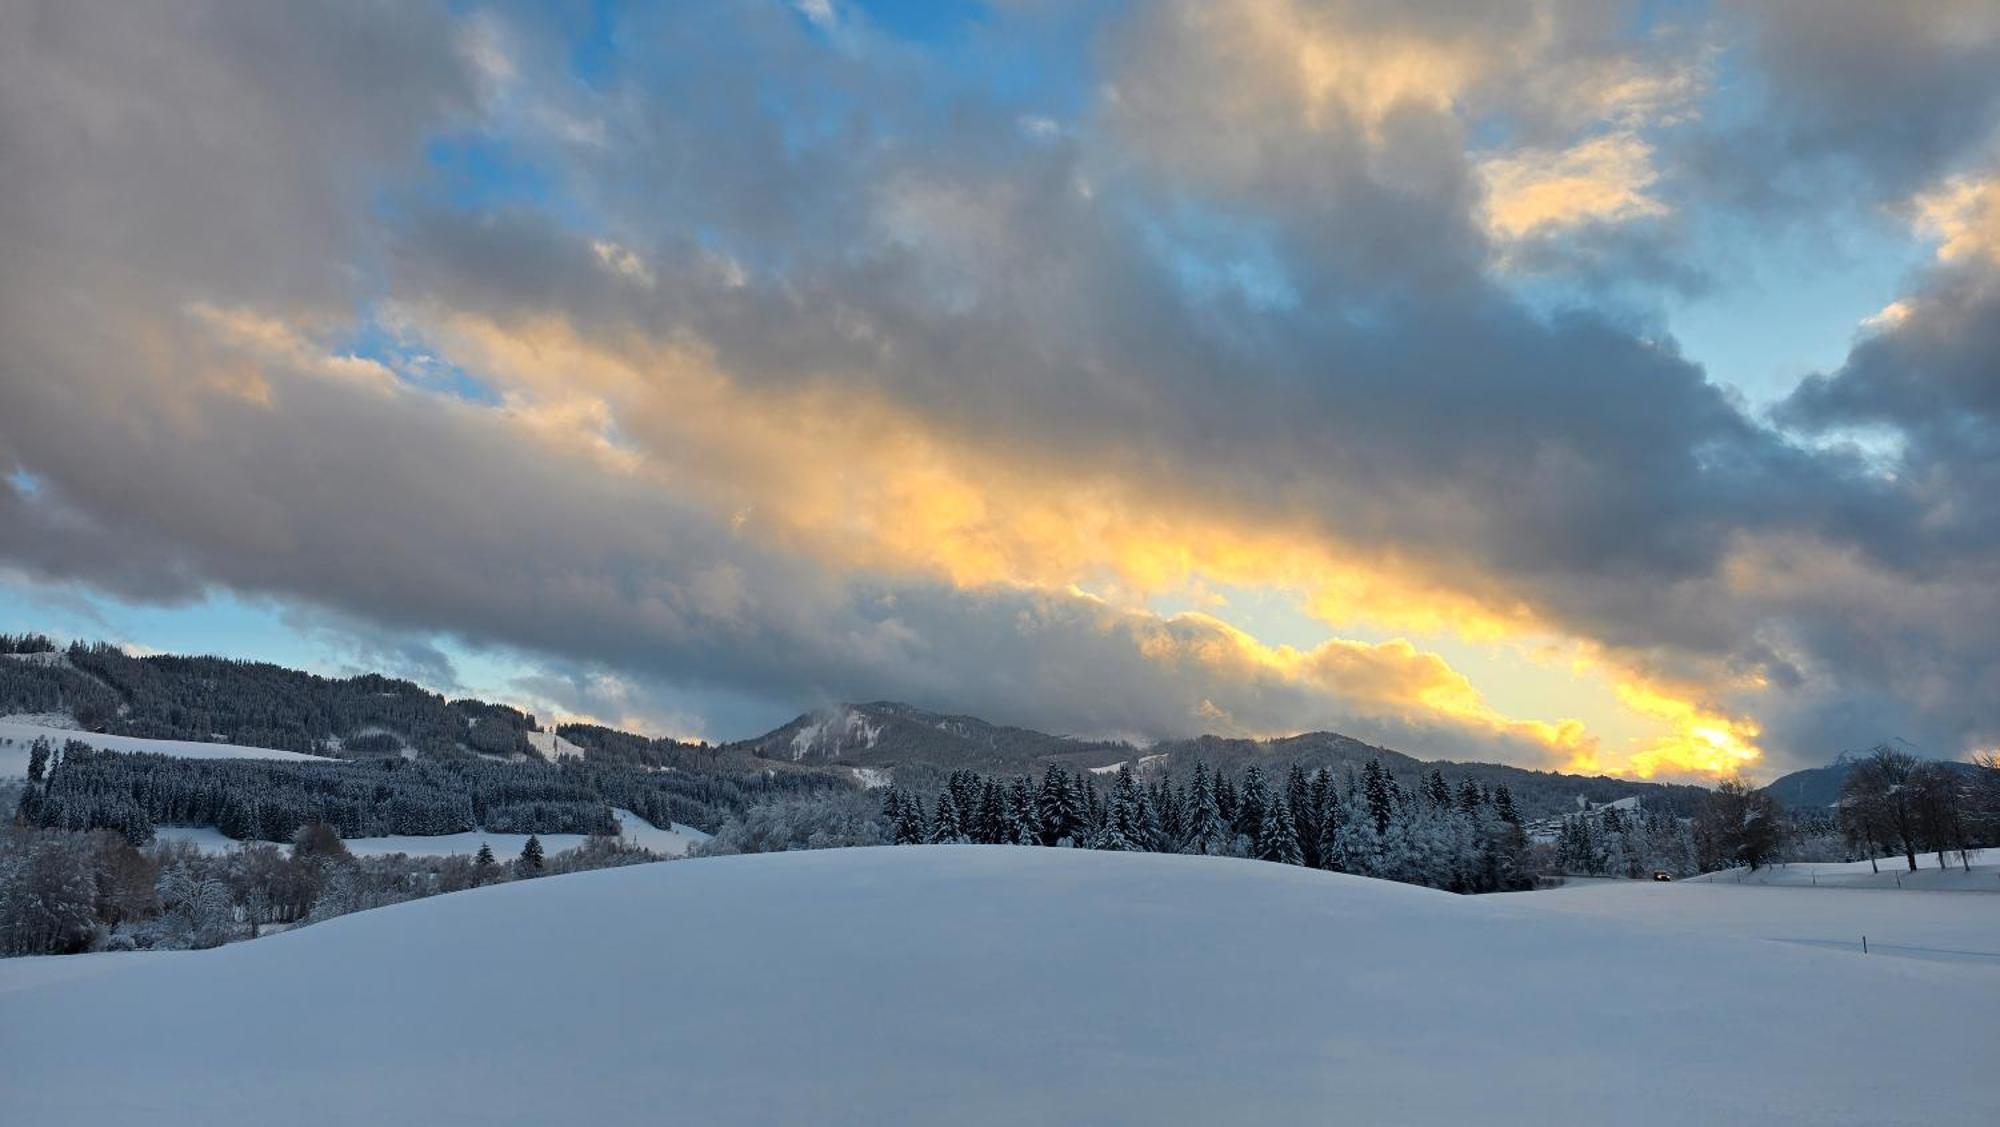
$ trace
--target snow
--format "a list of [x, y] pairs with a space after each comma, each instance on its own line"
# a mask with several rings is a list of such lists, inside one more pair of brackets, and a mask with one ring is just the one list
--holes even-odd
[[[1984, 1125], [2000, 1121], [2000, 1082], [1986, 1060], [2000, 1040], [2000, 966], [1880, 957], [1704, 930], [1702, 916], [1723, 898], [1893, 896], [1701, 885], [1633, 885], [1475, 898], [1243, 860], [1034, 849], [932, 846], [727, 857], [516, 882], [361, 913], [276, 936], [13, 989], [0, 1028], [0, 1082], [11, 1121], [48, 1125], [144, 1122], [151, 1125], [396, 1122], [497, 1125], [582, 1122], [897, 1124], [1135, 1123], [1672, 1124], [1738, 1123]], [[1923, 917], [1934, 903], [2000, 905], [1989, 898], [1905, 892], [1899, 902]], [[1672, 911], [1629, 915], [1642, 895]]]
[[1990, 894], [1836, 887], [1790, 887], [1692, 881], [1667, 883], [1601, 879], [1574, 881], [1555, 891], [1509, 895], [1510, 899], [1541, 910], [1622, 920], [1666, 931], [1691, 931], [1842, 950], [1859, 956], [1861, 936], [1868, 936], [1870, 955], [1980, 963], [2000, 973], [2000, 879]]
[[891, 769], [870, 767], [850, 767], [848, 769], [857, 783], [865, 789], [878, 789], [890, 786], [893, 780], [893, 773]]
[[78, 740], [100, 749], [124, 752], [147, 752], [181, 758], [212, 759], [269, 759], [325, 762], [327, 758], [287, 751], [223, 743], [151, 739], [86, 732], [48, 724], [49, 717], [38, 717], [33, 720], [11, 718], [0, 721], [0, 779], [25, 777], [32, 745], [37, 738], [46, 737], [59, 749], [68, 740]]
[[[393, 835], [344, 839], [344, 843], [355, 856], [381, 856], [399, 853], [415, 857], [435, 857], [476, 854], [481, 844], [489, 845], [498, 858], [518, 856], [529, 834], [472, 832], [442, 835]], [[660, 829], [628, 810], [613, 808], [623, 839], [666, 857], [683, 857], [696, 845], [707, 840], [711, 835], [677, 822], [669, 829]], [[240, 844], [212, 827], [161, 826], [154, 831], [160, 841], [189, 841], [205, 852], [224, 852]], [[586, 835], [554, 833], [538, 835], [546, 854], [552, 855], [583, 845]]]
[[545, 760], [552, 763], [560, 759], [569, 758], [583, 759], [585, 754], [583, 749], [553, 732], [532, 731], [525, 733], [530, 743]]
[[845, 749], [867, 749], [875, 747], [881, 734], [881, 727], [864, 714], [849, 708], [842, 708], [817, 717], [794, 733], [791, 742], [791, 760], [799, 761], [816, 752], [828, 758], [838, 758]]
[[1955, 853], [1946, 853], [1947, 868], [1939, 869], [1936, 853], [1918, 853], [1919, 870], [1911, 872], [1903, 854], [1879, 858], [1872, 867], [1869, 861], [1842, 863], [1792, 863], [1752, 871], [1737, 869], [1702, 875], [1691, 880], [1706, 883], [1748, 884], [1783, 887], [1825, 887], [2000, 892], [2000, 849], [1974, 850], [1969, 872], [1961, 866]]

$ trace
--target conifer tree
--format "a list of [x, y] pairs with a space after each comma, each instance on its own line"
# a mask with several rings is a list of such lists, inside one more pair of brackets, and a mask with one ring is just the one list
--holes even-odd
[[1076, 842], [1080, 817], [1076, 797], [1069, 773], [1060, 764], [1052, 764], [1045, 771], [1037, 799], [1043, 843], [1053, 847], [1065, 839]]
[[1479, 810], [1482, 804], [1482, 793], [1477, 783], [1470, 779], [1464, 779], [1461, 784], [1458, 791], [1457, 799], [1460, 810], [1468, 814], [1474, 814]]
[[1433, 768], [1428, 777], [1424, 780], [1423, 791], [1425, 797], [1433, 809], [1443, 809], [1452, 805], [1452, 793], [1439, 768]]
[[979, 791], [980, 797], [974, 839], [983, 844], [1001, 844], [1011, 840], [1011, 828], [1006, 813], [1004, 792], [996, 780], [985, 780]]
[[1322, 810], [1319, 837], [1317, 844], [1317, 864], [1319, 868], [1341, 872], [1351, 871], [1345, 849], [1346, 837], [1344, 833], [1345, 807], [1337, 793], [1330, 793]]
[[932, 843], [954, 843], [964, 841], [965, 837], [959, 808], [949, 785], [946, 790], [940, 792], [931, 822], [928, 840]]
[[1500, 783], [1493, 793], [1493, 805], [1496, 813], [1503, 821], [1518, 827], [1523, 821], [1517, 810], [1510, 790], [1505, 783]]
[[1015, 779], [1007, 793], [1007, 811], [1009, 823], [1009, 842], [1019, 845], [1041, 845], [1043, 833], [1036, 796], [1029, 776], [1023, 775]]
[[1274, 804], [1267, 808], [1255, 845], [1255, 854], [1259, 859], [1293, 865], [1302, 864], [1302, 856], [1287, 799], [1281, 794]]
[[1386, 835], [1393, 812], [1393, 784], [1377, 759], [1371, 758], [1365, 766], [1363, 774], [1363, 789], [1369, 813], [1377, 835]]
[[1237, 811], [1233, 828], [1235, 832], [1249, 838], [1254, 843], [1259, 836], [1265, 816], [1271, 804], [1268, 786], [1262, 770], [1253, 763], [1245, 772], [1238, 794]]
[[904, 796], [899, 805], [899, 816], [894, 828], [894, 839], [897, 844], [921, 844], [929, 839], [929, 823], [920, 796], [911, 794]]
[[530, 834], [524, 845], [516, 863], [517, 872], [522, 876], [531, 877], [537, 875], [543, 870], [545, 863], [543, 847], [537, 835]]
[[1183, 848], [1184, 852], [1203, 855], [1223, 852], [1224, 822], [1216, 802], [1214, 786], [1204, 762], [1198, 760], [1189, 794]]

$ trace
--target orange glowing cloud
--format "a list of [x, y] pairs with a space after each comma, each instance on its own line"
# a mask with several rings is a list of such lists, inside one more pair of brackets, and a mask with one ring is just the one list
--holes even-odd
[[[1148, 597], [1216, 585], [1289, 593], [1305, 613], [1335, 629], [1355, 626], [1490, 645], [1563, 634], [1496, 584], [1436, 573], [1420, 561], [1337, 541], [1302, 522], [1209, 511], [1161, 488], [1011, 454], [978, 435], [951, 432], [880, 394], [836, 383], [749, 387], [729, 377], [697, 339], [586, 338], [559, 318], [506, 323], [448, 311], [404, 309], [401, 328], [497, 387], [500, 408], [477, 407], [518, 430], [525, 448], [591, 456], [601, 468], [707, 504], [739, 533], [811, 555], [836, 570], [923, 577], [966, 589], [1003, 585], [1057, 592], [1085, 590], [1123, 613], [1171, 623], [1143, 608]], [[1616, 770], [1729, 773], [1756, 759], [1756, 728], [1644, 683], [1599, 654], [1603, 691], [1659, 734], [1624, 760], [1606, 764], [1601, 737], [1578, 720], [1511, 716], [1438, 654], [1399, 639], [1376, 643], [1334, 637], [1310, 649], [1267, 645], [1220, 617], [1178, 616], [1186, 629], [1147, 630], [1137, 644], [1146, 659], [1231, 683], [1260, 679], [1322, 695], [1350, 712], [1415, 724], [1438, 723], [1544, 749], [1548, 761]], [[305, 358], [303, 335], [245, 315], [204, 314], [217, 335], [328, 377], [346, 375], [347, 363]], [[1246, 734], [1279, 734], [1211, 703], [1209, 720]]]

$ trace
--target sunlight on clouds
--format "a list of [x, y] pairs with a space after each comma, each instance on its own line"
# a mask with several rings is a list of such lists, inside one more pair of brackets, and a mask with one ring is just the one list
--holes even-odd
[[[1140, 647], [1149, 660], [1200, 663], [1219, 677], [1259, 673], [1312, 689], [1360, 711], [1417, 724], [1427, 717], [1543, 747], [1553, 762], [1587, 759], [1610, 771], [1625, 768], [1598, 753], [1600, 738], [1575, 720], [1524, 719], [1503, 713], [1444, 659], [1401, 640], [1375, 644], [1334, 639], [1308, 651], [1268, 646], [1209, 614], [1161, 618], [1142, 607], [1148, 596], [1220, 586], [1292, 592], [1306, 612], [1334, 629], [1353, 624], [1491, 644], [1553, 633], [1529, 608], [1497, 591], [1471, 592], [1406, 560], [1329, 541], [1320, 533], [1194, 509], [1184, 501], [1136, 490], [1128, 483], [1020, 462], [974, 436], [948, 434], [902, 405], [849, 386], [746, 387], [728, 377], [693, 339], [588, 341], [556, 318], [510, 325], [448, 312], [427, 321], [439, 352], [502, 383], [507, 412], [556, 449], [615, 426], [623, 436], [620, 469], [683, 495], [702, 495], [740, 531], [814, 556], [845, 571], [941, 578], [964, 590], [999, 584], [1050, 591], [1088, 590], [1107, 605], [1163, 623], [1185, 618], [1214, 628], [1189, 635], [1160, 631]], [[1658, 690], [1618, 701], [1668, 733], [1630, 762], [1633, 770], [1723, 770], [1723, 760], [1671, 750], [1695, 727], [1732, 734], [1733, 766], [1754, 755], [1754, 729], [1683, 703], [1675, 712]], [[1600, 657], [1606, 694], [1621, 677]]]
[[[497, 407], [450, 401], [448, 409], [514, 429], [524, 457], [588, 457], [601, 469], [704, 504], [738, 532], [811, 556], [843, 572], [939, 579], [966, 591], [998, 586], [1080, 594], [1087, 589], [1135, 639], [1140, 655], [1164, 668], [1193, 669], [1220, 685], [1278, 684], [1315, 696], [1351, 714], [1422, 727], [1435, 724], [1541, 749], [1549, 763], [1635, 773], [1731, 773], [1757, 758], [1755, 726], [1694, 704], [1695, 696], [1650, 684], [1582, 640], [1567, 640], [1501, 589], [1470, 590], [1465, 578], [1429, 574], [1418, 562], [1332, 540], [1301, 522], [1215, 512], [1114, 477], [1020, 460], [981, 436], [948, 433], [907, 407], [848, 384], [747, 386], [724, 374], [699, 340], [583, 337], [558, 317], [511, 323], [442, 310], [402, 307], [391, 311], [401, 330], [500, 389]], [[1581, 681], [1654, 730], [1623, 757], [1603, 752], [1604, 736], [1577, 719], [1520, 717], [1501, 709], [1448, 659], [1399, 637], [1375, 643], [1335, 637], [1309, 648], [1267, 644], [1211, 613], [1160, 615], [1145, 600], [1167, 592], [1199, 597], [1214, 586], [1287, 593], [1303, 612], [1332, 630], [1359, 626], [1496, 646], [1542, 639], [1548, 665], [1580, 662]], [[202, 306], [190, 312], [215, 340], [268, 369], [351, 382], [374, 394], [427, 395], [372, 359], [330, 355], [312, 332], [257, 313]], [[745, 595], [736, 576], [696, 575], [688, 591], [721, 620]], [[1274, 735], [1283, 729], [1209, 701], [1216, 713], [1189, 718], [1241, 734]]]
[[1987, 178], [1955, 177], [1936, 190], [1918, 195], [1911, 204], [1918, 229], [1939, 238], [1938, 257], [1946, 261], [1978, 259], [2000, 266], [2000, 177]]
[[1652, 147], [1632, 133], [1615, 133], [1590, 139], [1564, 150], [1529, 150], [1483, 161], [1478, 168], [1487, 188], [1487, 219], [1489, 230], [1501, 238], [1518, 239], [1548, 230], [1596, 222], [1619, 222], [1667, 214], [1667, 207], [1645, 193], [1659, 178], [1652, 164]]
[[1661, 773], [1697, 773], [1723, 777], [1732, 776], [1754, 765], [1762, 754], [1756, 743], [1762, 728], [1749, 719], [1735, 719], [1696, 704], [1690, 697], [1691, 689], [1668, 692], [1639, 680], [1618, 685], [1619, 698], [1634, 710], [1669, 723], [1671, 731], [1629, 758], [1627, 769], [1642, 778]]
[[1468, 37], [1448, 40], [1386, 20], [1372, 19], [1365, 8], [1248, 0], [1238, 3], [1183, 6], [1180, 17], [1196, 37], [1213, 42], [1242, 71], [1242, 77], [1289, 101], [1307, 126], [1316, 127], [1338, 120], [1354, 120], [1373, 137], [1391, 112], [1408, 105], [1436, 112], [1451, 110], [1467, 89], [1495, 66], [1495, 44]]

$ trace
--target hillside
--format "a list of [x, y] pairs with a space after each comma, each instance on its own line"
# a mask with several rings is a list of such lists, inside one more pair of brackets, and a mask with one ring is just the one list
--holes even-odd
[[[479, 1125], [580, 1122], [908, 1124], [1125, 1123], [1625, 1123], [1986, 1124], [2000, 1100], [1985, 1057], [2000, 1037], [2000, 967], [1877, 957], [1700, 932], [1698, 894], [1670, 931], [1543, 906], [1592, 891], [1472, 898], [1246, 861], [1004, 848], [834, 850], [671, 863], [511, 884], [388, 908], [217, 951], [94, 959], [72, 973], [41, 975], [42, 959], [0, 964], [10, 1020], [0, 1030], [0, 1080], [13, 1118], [42, 1125], [416, 1122]], [[1682, 888], [1627, 885], [1663, 902]]]
[[1263, 740], [1203, 736], [1161, 742], [1142, 749], [1124, 743], [1077, 739], [991, 723], [972, 717], [940, 714], [894, 702], [843, 705], [805, 714], [767, 734], [725, 747], [750, 759], [814, 765], [838, 765], [891, 773], [900, 785], [933, 788], [947, 772], [966, 769], [995, 774], [1038, 773], [1051, 764], [1107, 775], [1128, 760], [1145, 776], [1189, 773], [1197, 760], [1235, 774], [1254, 764], [1271, 773], [1297, 763], [1310, 773], [1324, 766], [1340, 773], [1377, 759], [1397, 780], [1409, 785], [1435, 767], [1456, 779], [1470, 778], [1491, 787], [1507, 783], [1525, 817], [1540, 818], [1575, 812], [1583, 801], [1599, 804], [1640, 795], [1651, 805], [1685, 816], [1694, 812], [1706, 791], [1702, 788], [1626, 779], [1539, 771], [1499, 764], [1423, 759], [1328, 731]]
[[[1781, 805], [1793, 810], [1823, 810], [1833, 806], [1839, 799], [1841, 788], [1858, 759], [1850, 753], [1840, 755], [1832, 764], [1792, 772], [1773, 780], [1765, 789], [1774, 796]], [[1971, 775], [1974, 769], [1972, 765], [1957, 761], [1945, 761], [1953, 769]]]
[[843, 705], [807, 713], [763, 735], [719, 746], [643, 736], [593, 724], [563, 724], [550, 731], [521, 709], [470, 699], [448, 699], [411, 682], [370, 674], [334, 679], [272, 665], [213, 657], [129, 656], [111, 646], [79, 644], [0, 660], [0, 718], [25, 714], [70, 716], [79, 727], [107, 736], [219, 743], [342, 758], [386, 756], [557, 761], [579, 757], [593, 764], [740, 774], [839, 766], [869, 785], [890, 779], [917, 789], [934, 789], [951, 770], [973, 770], [996, 775], [1036, 773], [1055, 763], [1077, 772], [1132, 761], [1153, 774], [1185, 774], [1198, 759], [1236, 774], [1254, 763], [1273, 772], [1297, 762], [1307, 770], [1357, 768], [1373, 758], [1407, 786], [1434, 766], [1491, 787], [1507, 783], [1523, 815], [1538, 819], [1575, 811], [1581, 802], [1603, 803], [1640, 794], [1654, 807], [1687, 817], [1705, 794], [1702, 788], [1538, 771], [1500, 764], [1430, 761], [1326, 731], [1258, 741], [1206, 735], [1165, 741], [1144, 749], [1114, 741], [1079, 739], [886, 701]]

